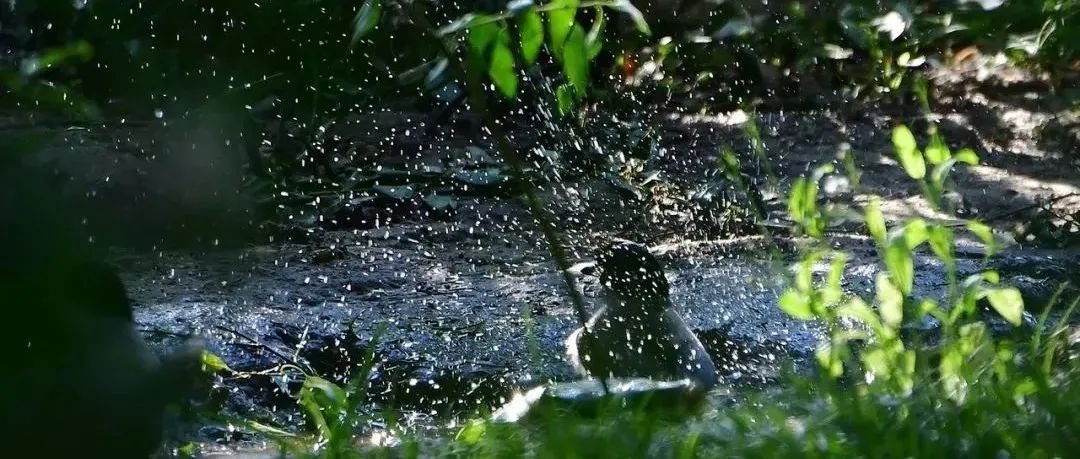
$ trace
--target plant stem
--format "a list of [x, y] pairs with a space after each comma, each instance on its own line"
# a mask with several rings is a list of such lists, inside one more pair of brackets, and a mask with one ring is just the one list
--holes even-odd
[[[454, 47], [443, 37], [439, 35], [422, 10], [413, 2], [398, 1], [397, 4], [404, 9], [411, 20], [433, 39], [439, 43], [453, 70], [464, 83], [472, 108], [478, 113], [495, 140], [496, 148], [510, 167], [510, 172], [515, 181], [523, 184], [523, 193], [528, 210], [536, 222], [547, 244], [549, 253], [560, 271], [569, 297], [579, 323], [586, 331], [582, 337], [588, 346], [594, 348], [588, 341], [593, 339], [588, 331], [588, 318], [583, 297], [577, 286], [570, 269], [570, 265], [564, 248], [540, 198], [536, 195], [532, 182], [524, 172], [524, 161], [510, 142], [507, 134], [496, 121], [489, 106], [482, 81], [476, 72], [470, 72], [455, 55]], [[604, 378], [599, 378], [605, 393], [608, 393], [608, 386]]]

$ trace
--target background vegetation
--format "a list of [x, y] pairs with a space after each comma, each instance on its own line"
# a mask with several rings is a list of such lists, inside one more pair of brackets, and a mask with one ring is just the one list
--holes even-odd
[[[5, 110], [92, 123], [138, 118], [182, 125], [211, 119], [220, 153], [244, 164], [245, 191], [258, 201], [255, 223], [276, 222], [297, 214], [298, 201], [329, 209], [351, 200], [350, 190], [385, 192], [390, 173], [349, 152], [327, 133], [356, 114], [389, 110], [429, 113], [429, 127], [476, 116], [479, 136], [499, 154], [504, 166], [482, 172], [450, 171], [431, 180], [453, 180], [499, 197], [524, 197], [560, 269], [569, 267], [558, 232], [534, 190], [539, 183], [621, 173], [655, 154], [655, 136], [642, 113], [660, 106], [691, 111], [824, 108], [873, 102], [892, 105], [916, 120], [936, 103], [926, 76], [932, 62], [964, 63], [975, 50], [1047, 77], [1040, 92], [1069, 95], [1074, 108], [1080, 64], [1080, 2], [1072, 0], [751, 1], [571, 0], [494, 2], [265, 0], [261, 2], [21, 0], [0, 5], [0, 103]], [[1080, 444], [1080, 384], [1075, 332], [1068, 326], [1078, 298], [1062, 298], [1064, 312], [1027, 313], [1019, 291], [1001, 284], [993, 269], [962, 279], [955, 274], [957, 233], [966, 231], [993, 248], [991, 230], [974, 219], [955, 226], [916, 217], [887, 228], [877, 201], [844, 212], [820, 204], [821, 178], [835, 171], [824, 166], [784, 190], [793, 234], [809, 238], [800, 258], [791, 263], [791, 286], [776, 305], [795, 318], [826, 323], [830, 338], [815, 354], [815, 374], [792, 374], [781, 384], [700, 416], [672, 421], [614, 399], [617, 408], [589, 418], [559, 413], [532, 424], [507, 424], [476, 418], [453, 437], [430, 441], [403, 434], [392, 447], [366, 445], [356, 434], [372, 417], [360, 416], [374, 351], [346, 383], [307, 370], [299, 399], [311, 431], [286, 433], [246, 420], [237, 421], [276, 438], [285, 450], [322, 457], [447, 455], [457, 457], [780, 457], [1068, 457]], [[925, 136], [901, 124], [888, 131], [896, 161], [936, 210], [956, 214], [947, 197], [952, 170], [980, 162], [974, 150], [949, 148], [948, 141], [927, 115]], [[838, 284], [848, 255], [825, 242], [826, 228], [840, 218], [857, 220], [876, 244], [886, 271], [875, 278], [872, 297], [845, 293]], [[767, 236], [761, 190], [776, 181], [755, 124], [745, 127], [757, 173], [749, 175], [733, 154], [721, 152], [717, 169], [732, 181], [753, 231]], [[930, 251], [950, 274], [947, 298], [919, 298], [912, 292], [915, 250]], [[510, 132], [515, 122], [544, 124], [537, 134], [563, 150], [556, 176], [538, 168]], [[35, 153], [47, 138], [10, 134], [1, 165]], [[583, 145], [586, 137], [616, 144], [632, 156], [612, 165], [601, 149]], [[436, 195], [426, 203], [433, 212], [454, 206], [451, 197]], [[225, 362], [206, 356], [209, 372], [232, 372]], [[1012, 333], [994, 333], [991, 314], [1004, 319]], [[585, 314], [570, 275], [565, 279], [580, 316]], [[919, 333], [926, 320], [940, 324], [935, 334]], [[633, 194], [638, 187], [628, 178], [621, 183]]]

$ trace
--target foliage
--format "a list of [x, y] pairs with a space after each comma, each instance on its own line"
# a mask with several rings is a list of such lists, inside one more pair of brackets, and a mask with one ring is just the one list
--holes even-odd
[[709, 96], [708, 105], [741, 106], [756, 99], [791, 98], [798, 102], [838, 93], [845, 97], [884, 97], [898, 101], [908, 94], [921, 68], [947, 63], [970, 47], [990, 56], [1001, 51], [1020, 63], [1052, 70], [1061, 75], [1077, 61], [1078, 5], [1072, 0], [1047, 0], [1039, 8], [1022, 1], [955, 1], [910, 0], [884, 3], [874, 0], [851, 0], [842, 2], [789, 1], [760, 3], [754, 2], [687, 2], [692, 5], [702, 5], [696, 16], [710, 18], [691, 29], [675, 31], [637, 53], [651, 65], [640, 64], [634, 81], [691, 97]]
[[[989, 270], [958, 280], [952, 227], [915, 218], [888, 228], [875, 197], [866, 205], [864, 221], [886, 269], [876, 277], [874, 298], [863, 298], [846, 292], [843, 282], [847, 253], [831, 248], [813, 249], [794, 264], [791, 285], [779, 300], [779, 307], [798, 319], [819, 321], [828, 328], [828, 338], [816, 352], [817, 376], [788, 374], [784, 385], [744, 396], [736, 405], [687, 421], [662, 420], [637, 410], [603, 410], [596, 414], [542, 416], [530, 423], [514, 424], [478, 419], [467, 423], [454, 438], [426, 444], [421, 452], [419, 439], [406, 435], [398, 447], [342, 450], [318, 446], [319, 457], [349, 457], [358, 453], [413, 457], [421, 453], [451, 457], [883, 457], [1063, 457], [1080, 444], [1080, 427], [1071, 413], [1080, 408], [1080, 373], [1069, 320], [1080, 299], [1074, 300], [1056, 324], [1050, 325], [1049, 308], [1042, 313], [1032, 334], [1018, 340], [995, 338], [976, 311], [987, 306], [1015, 327], [1022, 322], [1024, 304], [1015, 289], [998, 285], [998, 274]], [[349, 391], [310, 376], [304, 386], [311, 396], [300, 399], [321, 435], [350, 435], [349, 431], [334, 431], [325, 420], [328, 412], [341, 417]], [[941, 300], [919, 297], [913, 288], [913, 253], [925, 246], [946, 268], [950, 282], [947, 295]], [[830, 211], [818, 208], [815, 185], [828, 168], [820, 168], [794, 186], [788, 205], [800, 213], [804, 233], [818, 238]], [[897, 126], [892, 132], [897, 155], [906, 155], [902, 165], [917, 182], [926, 180], [924, 163], [943, 164], [954, 157], [918, 149], [905, 126]], [[992, 248], [992, 235], [983, 224], [969, 220], [966, 227]], [[918, 332], [923, 321], [935, 320], [941, 333], [934, 338]], [[935, 184], [923, 182], [930, 191]]]

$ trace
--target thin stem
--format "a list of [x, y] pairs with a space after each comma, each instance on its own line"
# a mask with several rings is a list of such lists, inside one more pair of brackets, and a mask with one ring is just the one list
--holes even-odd
[[[584, 300], [573, 277], [564, 247], [553, 225], [547, 215], [541, 199], [536, 195], [532, 182], [524, 172], [524, 162], [510, 142], [507, 134], [496, 121], [489, 106], [482, 82], [475, 72], [469, 72], [455, 56], [454, 48], [436, 30], [428, 20], [424, 12], [412, 2], [396, 2], [423, 31], [439, 43], [453, 70], [464, 83], [471, 105], [479, 115], [495, 140], [496, 148], [510, 167], [510, 172], [515, 181], [523, 184], [523, 193], [528, 210], [536, 222], [547, 244], [549, 252], [561, 273], [566, 289], [579, 322], [586, 332], [582, 334], [587, 346], [595, 348], [590, 341], [593, 339], [588, 329], [588, 318]], [[603, 377], [599, 378], [605, 394], [609, 392], [607, 383]]]
[[[473, 27], [502, 21], [516, 17], [516, 14], [509, 12], [504, 12], [492, 15], [486, 15], [481, 19], [475, 20], [459, 30], [467, 30]], [[610, 0], [599, 0], [595, 1], [580, 2], [576, 9], [585, 9], [595, 7], [612, 7], [614, 3]], [[568, 6], [564, 5], [555, 6], [550, 3], [534, 7], [534, 11], [539, 12], [548, 12], [572, 9]], [[443, 34], [438, 32], [438, 29], [431, 29], [435, 31], [434, 36], [441, 39]]]

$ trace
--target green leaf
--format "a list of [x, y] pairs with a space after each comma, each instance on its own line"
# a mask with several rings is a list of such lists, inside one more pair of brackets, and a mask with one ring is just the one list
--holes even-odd
[[940, 309], [936, 302], [930, 299], [924, 299], [919, 302], [917, 309], [917, 315], [921, 317], [928, 314], [938, 316], [940, 312]]
[[504, 28], [500, 32], [492, 47], [490, 57], [488, 73], [492, 81], [501, 94], [508, 99], [513, 99], [516, 95], [518, 83], [514, 57], [509, 45], [509, 31]]
[[996, 249], [996, 242], [991, 228], [983, 223], [975, 221], [968, 221], [966, 225], [967, 229], [980, 238], [987, 250], [987, 256], [990, 256]]
[[572, 28], [576, 26], [575, 18], [577, 13], [578, 0], [553, 0], [547, 6], [549, 9], [547, 14], [549, 33], [549, 43], [553, 52], [557, 58], [561, 57], [566, 40]]
[[926, 167], [922, 154], [918, 150], [915, 138], [909, 129], [903, 125], [899, 125], [892, 130], [892, 141], [896, 153], [901, 164], [910, 177], [917, 180], [925, 177], [926, 171]]
[[603, 9], [600, 7], [596, 7], [596, 18], [586, 38], [586, 45], [588, 60], [590, 61], [598, 55], [602, 49], [603, 32], [605, 27], [605, 18]]
[[842, 344], [836, 344], [831, 347], [826, 345], [818, 348], [815, 352], [815, 358], [827, 375], [833, 378], [837, 378], [843, 375], [843, 358], [842, 360], [843, 349]]
[[860, 358], [867, 371], [874, 375], [879, 379], [885, 380], [889, 379], [891, 366], [888, 356], [883, 348], [871, 348], [861, 353]]
[[909, 251], [913, 251], [920, 245], [927, 240], [927, 226], [924, 220], [920, 219], [913, 219], [908, 221], [903, 230], [903, 237]]
[[842, 284], [843, 273], [846, 265], [847, 257], [844, 253], [838, 253], [832, 260], [829, 274], [826, 282], [825, 303], [830, 305], [840, 300], [843, 293]]
[[781, 309], [794, 318], [802, 320], [812, 320], [815, 316], [811, 310], [811, 306], [805, 294], [795, 290], [789, 289], [783, 293], [779, 300], [779, 305]]
[[469, 445], [474, 445], [478, 443], [486, 432], [487, 430], [487, 423], [481, 419], [472, 419], [465, 424], [457, 434], [454, 440]]
[[957, 162], [957, 158], [951, 158], [936, 165], [931, 173], [931, 182], [940, 189], [943, 187], [947, 179], [948, 175]]
[[860, 298], [854, 297], [838, 308], [836, 312], [838, 316], [852, 318], [862, 322], [876, 330], [881, 327], [881, 321], [878, 314], [875, 314], [871, 308]]
[[487, 53], [488, 49], [495, 41], [500, 33], [500, 28], [497, 23], [489, 22], [472, 27], [468, 29], [468, 38], [469, 48], [472, 55], [486, 61]]
[[788, 208], [791, 218], [797, 222], [802, 222], [806, 216], [805, 211], [806, 205], [805, 205], [807, 181], [805, 178], [799, 178], [794, 183], [790, 192], [788, 203]]
[[953, 247], [953, 235], [952, 231], [945, 227], [940, 225], [932, 225], [928, 231], [928, 239], [930, 247], [937, 257], [943, 261], [950, 264], [954, 262]]
[[343, 414], [343, 409], [346, 405], [347, 394], [341, 387], [325, 379], [315, 376], [306, 376], [301, 388], [298, 403], [306, 412], [309, 420], [313, 423], [320, 434], [327, 438], [333, 435], [333, 430], [338, 424], [338, 420]]
[[877, 196], [873, 196], [867, 205], [866, 210], [866, 224], [871, 235], [878, 244], [883, 246], [886, 241], [886, 236], [887, 230], [882, 211], [880, 208], [880, 198]]
[[46, 49], [21, 61], [20, 69], [23, 76], [31, 77], [66, 63], [80, 63], [89, 61], [93, 56], [94, 52], [91, 44], [83, 40], [79, 40], [63, 46]]
[[574, 89], [569, 83], [556, 86], [556, 100], [559, 113], [563, 117], [570, 116], [576, 110], [577, 100]]
[[820, 259], [820, 255], [816, 253], [811, 253], [806, 256], [797, 264], [798, 268], [794, 279], [796, 289], [804, 293], [810, 293], [813, 289], [812, 278], [813, 280], [813, 267]]
[[955, 158], [960, 162], [970, 165], [978, 165], [979, 161], [978, 155], [975, 152], [975, 151], [969, 148], [965, 148], [956, 153]]
[[543, 24], [540, 15], [533, 9], [522, 14], [518, 20], [520, 40], [520, 45], [523, 59], [526, 66], [530, 66], [535, 63], [540, 50], [543, 45], [544, 35]]
[[[912, 89], [924, 112], [930, 113], [929, 98], [929, 87], [927, 78], [921, 74], [917, 75], [912, 85]], [[936, 126], [935, 129], [935, 135], [936, 133]], [[929, 158], [929, 151], [928, 156]]]
[[567, 36], [562, 49], [562, 58], [563, 70], [570, 84], [574, 87], [578, 94], [586, 94], [588, 89], [588, 64], [587, 51], [585, 41], [585, 31], [579, 26], [574, 24], [571, 28]]
[[201, 353], [201, 363], [204, 372], [211, 373], [225, 372], [230, 373], [236, 372], [230, 367], [218, 356], [204, 349]]
[[941, 380], [947, 396], [957, 402], [963, 401], [967, 391], [967, 384], [961, 374], [964, 361], [964, 356], [956, 347], [949, 347], [942, 356], [939, 366], [939, 372], [941, 376]]
[[382, 4], [382, 0], [366, 0], [363, 4], [353, 20], [353, 31], [350, 43], [350, 48], [354, 48], [359, 40], [371, 32], [377, 25], [381, 17]]
[[939, 164], [951, 158], [951, 152], [939, 133], [935, 131], [931, 136], [929, 143], [926, 148], [924, 153], [927, 160], [932, 164]]
[[885, 251], [885, 265], [896, 285], [905, 296], [910, 294], [913, 287], [914, 275], [914, 265], [910, 250], [905, 240], [901, 238], [890, 242]]
[[884, 273], [878, 273], [875, 280], [875, 287], [878, 304], [879, 313], [883, 323], [888, 327], [895, 330], [902, 324], [903, 316], [903, 307], [904, 295], [890, 279], [888, 275]]
[[989, 289], [986, 293], [986, 297], [993, 308], [1005, 319], [1014, 326], [1020, 326], [1024, 307], [1021, 293], [1017, 288], [1009, 288], [1001, 288]]
[[609, 7], [626, 14], [630, 17], [636, 28], [640, 33], [647, 35], [652, 35], [648, 24], [640, 10], [639, 10], [628, 0], [615, 0], [613, 4]]
[[[832, 164], [825, 164], [815, 168], [811, 175], [809, 179], [810, 182], [815, 184], [820, 183], [821, 179], [826, 175], [835, 172], [835, 166]], [[759, 141], [760, 143], [760, 134], [758, 134]], [[756, 148], [763, 148], [763, 146], [760, 146]], [[755, 127], [755, 131], [757, 130]]]

